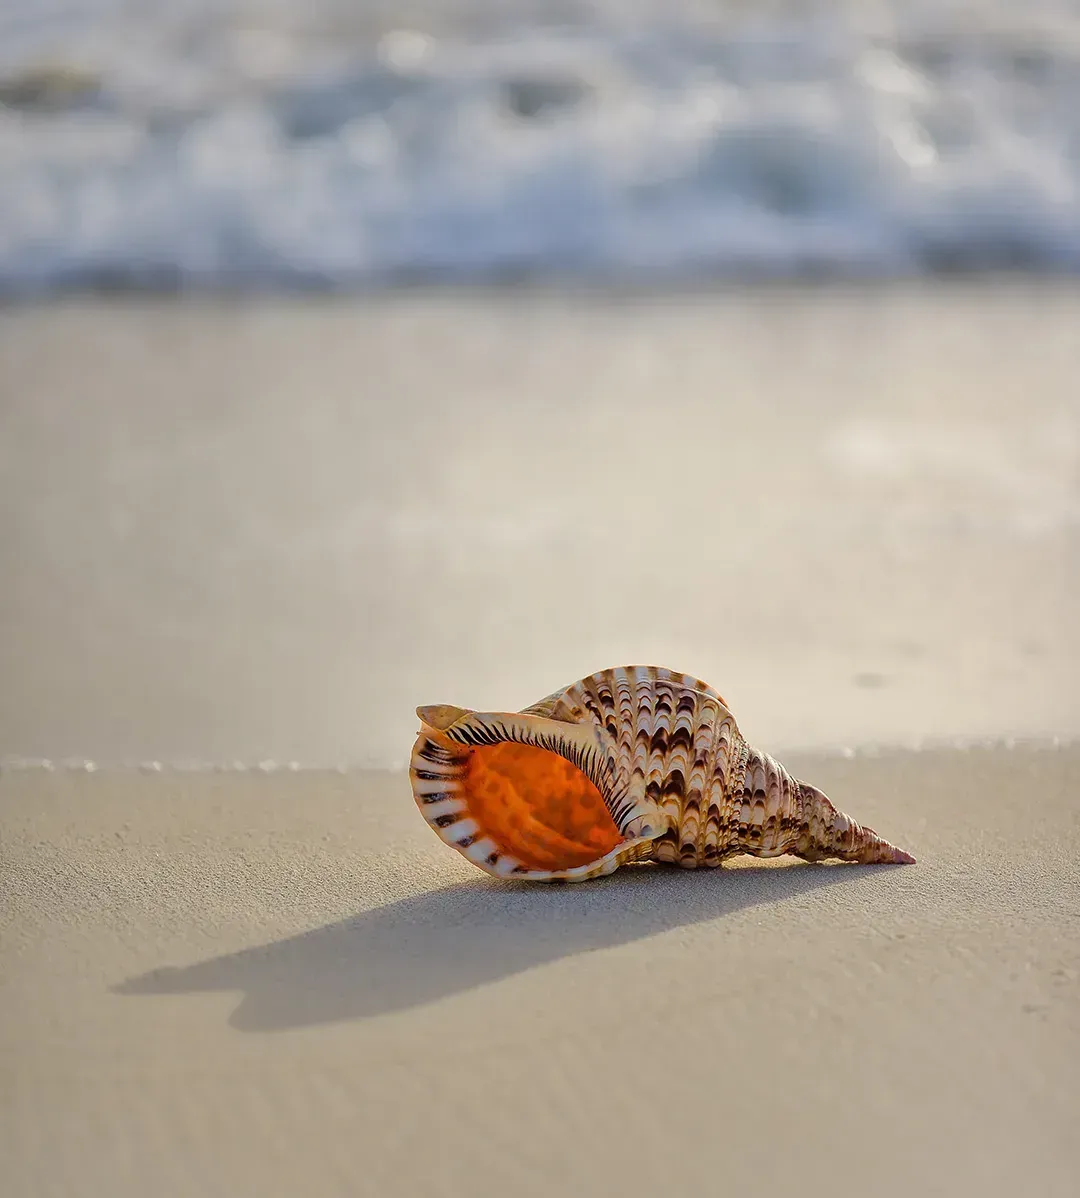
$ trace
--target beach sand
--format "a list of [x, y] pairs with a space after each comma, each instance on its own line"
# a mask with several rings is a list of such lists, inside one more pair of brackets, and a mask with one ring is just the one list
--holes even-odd
[[0, 311], [0, 755], [404, 766], [418, 702], [515, 709], [598, 669], [644, 661], [684, 670], [715, 685], [761, 744], [808, 747], [1008, 734], [1072, 736], [1079, 732], [1080, 582], [1080, 288], [765, 288], [685, 296], [536, 294], [402, 295], [371, 302], [121, 303]]
[[491, 881], [439, 843], [418, 817], [404, 775], [10, 772], [0, 783], [5, 898], [0, 946], [0, 1055], [4, 1084], [0, 1163], [5, 1195], [485, 1195], [711, 1193], [1073, 1195], [1080, 1156], [1074, 1125], [1080, 1097], [1080, 749], [1020, 747], [792, 758], [791, 766], [920, 859], [915, 867], [860, 867], [748, 862], [716, 872], [637, 868], [580, 887], [534, 887]]
[[[444, 1196], [696, 1193], [1073, 1195], [1080, 1163], [1080, 682], [1080, 412], [1080, 290], [1013, 286], [730, 290], [710, 295], [407, 294], [372, 302], [81, 303], [0, 311], [0, 991], [0, 1190], [5, 1198], [254, 1195]], [[515, 709], [599, 667], [645, 661], [696, 672], [726, 695], [747, 737], [919, 860], [908, 868], [741, 862], [714, 873], [635, 869], [577, 888], [497, 884], [439, 843], [417, 813], [400, 769], [412, 743], [418, 702]]]

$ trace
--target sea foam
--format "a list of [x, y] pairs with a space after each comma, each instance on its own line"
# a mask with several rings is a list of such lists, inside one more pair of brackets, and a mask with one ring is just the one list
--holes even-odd
[[239, 10], [220, 3], [96, 0], [74, 7], [51, 0], [0, 0], [0, 294], [29, 294], [65, 287], [339, 287], [546, 277], [647, 282], [715, 276], [876, 276], [1009, 269], [1068, 274], [1080, 268], [1080, 16], [1073, 5], [942, 4], [710, 6], [690, 3], [503, 5], [457, 3], [399, 6], [280, 3]]

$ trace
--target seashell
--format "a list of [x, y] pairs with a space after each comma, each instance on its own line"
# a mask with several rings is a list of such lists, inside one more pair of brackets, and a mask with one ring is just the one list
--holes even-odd
[[723, 697], [701, 680], [663, 668], [638, 666], [611, 669], [589, 676], [516, 713], [480, 712], [448, 705], [419, 707], [421, 728], [412, 753], [410, 772], [413, 794], [421, 813], [443, 841], [494, 876], [542, 881], [583, 880], [611, 873], [625, 862], [672, 862], [686, 868], [711, 867], [736, 854], [770, 857], [789, 853], [810, 861], [832, 858], [859, 863], [914, 863], [914, 858], [837, 810], [820, 790], [793, 778], [781, 764], [746, 743]]

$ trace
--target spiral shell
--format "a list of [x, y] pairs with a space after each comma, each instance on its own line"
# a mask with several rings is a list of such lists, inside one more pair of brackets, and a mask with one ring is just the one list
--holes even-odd
[[746, 743], [723, 697], [701, 680], [660, 667], [636, 666], [611, 669], [589, 676], [516, 713], [479, 712], [443, 704], [416, 709], [422, 725], [413, 750], [410, 775], [414, 797], [422, 814], [442, 840], [494, 876], [542, 881], [581, 880], [606, 875], [627, 862], [659, 861], [691, 868], [716, 865], [740, 852], [763, 858], [789, 853], [813, 861], [829, 858], [865, 863], [911, 863], [915, 860], [837, 810], [820, 791], [791, 777], [781, 764]]

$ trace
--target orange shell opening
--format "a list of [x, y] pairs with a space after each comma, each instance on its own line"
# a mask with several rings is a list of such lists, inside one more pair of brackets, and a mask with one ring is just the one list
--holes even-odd
[[470, 815], [501, 850], [518, 858], [530, 870], [561, 870], [589, 864], [613, 850], [623, 840], [597, 788], [575, 765], [550, 750], [509, 742], [471, 750], [463, 784]]

